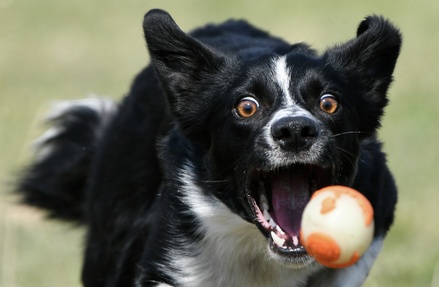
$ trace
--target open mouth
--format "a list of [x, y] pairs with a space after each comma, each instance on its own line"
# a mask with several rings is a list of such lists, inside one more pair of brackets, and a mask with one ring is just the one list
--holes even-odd
[[288, 263], [303, 264], [312, 260], [300, 242], [300, 226], [303, 211], [313, 192], [325, 186], [333, 184], [330, 169], [325, 168], [314, 165], [303, 165], [299, 164], [273, 171], [268, 171], [256, 170], [251, 174], [251, 178], [248, 186], [250, 203], [256, 216], [259, 229], [270, 239], [270, 249]]

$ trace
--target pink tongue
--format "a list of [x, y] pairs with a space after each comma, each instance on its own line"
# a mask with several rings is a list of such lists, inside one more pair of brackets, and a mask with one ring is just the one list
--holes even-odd
[[292, 236], [298, 236], [300, 232], [301, 217], [304, 209], [310, 198], [309, 192], [308, 179], [309, 176], [307, 172], [302, 169], [297, 169], [292, 171], [286, 171], [273, 176], [271, 179], [272, 205], [274, 210], [275, 222], [286, 232]]

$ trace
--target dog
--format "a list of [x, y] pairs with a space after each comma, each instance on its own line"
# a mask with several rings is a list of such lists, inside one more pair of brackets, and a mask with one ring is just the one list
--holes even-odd
[[[104, 98], [91, 98], [59, 104], [48, 119], [52, 126], [36, 143], [37, 154], [33, 163], [24, 170], [17, 187], [26, 203], [47, 209], [51, 217], [73, 221], [84, 225], [87, 230], [82, 278], [84, 286], [161, 286], [310, 286], [359, 286], [363, 284], [382, 246], [384, 238], [394, 219], [397, 189], [376, 135], [388, 99], [387, 94], [402, 42], [399, 30], [381, 16], [369, 16], [359, 24], [356, 37], [319, 53], [304, 43], [291, 45], [241, 20], [230, 20], [218, 25], [207, 25], [188, 34], [182, 31], [166, 11], [151, 10], [144, 17], [143, 30], [152, 63], [137, 75], [127, 95], [119, 104]], [[375, 227], [373, 242], [358, 262], [348, 268], [332, 269], [320, 265], [306, 251], [300, 242], [300, 221], [303, 210], [313, 192], [323, 187], [337, 184], [352, 187], [366, 196], [373, 206]]]

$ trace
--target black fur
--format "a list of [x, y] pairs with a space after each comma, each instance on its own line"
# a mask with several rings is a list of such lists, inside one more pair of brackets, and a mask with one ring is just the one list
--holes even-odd
[[[51, 153], [39, 160], [27, 170], [19, 186], [27, 202], [51, 210], [53, 216], [83, 222], [88, 230], [82, 279], [85, 286], [155, 286], [162, 282], [176, 287], [188, 284], [190, 275], [210, 274], [212, 287], [224, 281], [231, 286], [239, 283], [236, 273], [225, 274], [212, 272], [230, 264], [220, 257], [210, 260], [203, 256], [210, 239], [206, 220], [189, 200], [198, 196], [205, 199], [214, 211], [222, 204], [227, 207], [232, 218], [244, 226], [249, 223], [260, 229], [260, 242], [270, 237], [257, 220], [255, 211], [250, 203], [255, 174], [266, 173], [268, 177], [281, 177], [283, 173], [301, 174], [304, 166], [312, 166], [323, 171], [324, 185], [339, 184], [351, 186], [364, 194], [374, 206], [375, 238], [383, 238], [392, 223], [396, 199], [396, 188], [375, 134], [388, 101], [386, 94], [389, 87], [401, 44], [401, 34], [386, 20], [377, 16], [368, 17], [359, 26], [356, 38], [327, 50], [321, 56], [305, 44], [291, 45], [242, 21], [231, 21], [198, 29], [190, 35], [183, 33], [165, 11], [152, 10], [145, 17], [143, 26], [152, 64], [136, 77], [130, 91], [109, 124], [102, 124], [99, 113], [83, 106], [70, 110], [57, 120], [64, 131], [50, 140], [55, 143]], [[283, 106], [283, 91], [273, 78], [273, 60], [283, 56], [291, 72], [288, 89], [297, 109], [308, 112], [305, 120], [292, 115], [282, 120], [281, 131], [289, 133], [286, 138], [273, 136], [274, 147], [267, 143], [264, 129]], [[297, 286], [335, 286], [346, 279], [343, 286], [354, 286], [359, 283], [341, 271], [324, 268], [315, 263], [299, 267]], [[236, 111], [236, 105], [244, 96], [251, 96], [259, 101], [259, 110], [250, 118], [240, 118]], [[335, 95], [340, 106], [334, 114], [323, 113], [318, 107], [319, 97], [329, 93]], [[251, 274], [252, 270], [264, 270], [263, 265], [269, 263], [252, 261], [250, 252], [240, 270], [256, 280], [262, 271]], [[290, 264], [297, 264], [295, 257], [309, 260], [303, 252], [296, 255], [281, 254], [273, 264], [278, 271]], [[194, 266], [181, 267], [181, 262], [189, 258], [204, 260], [210, 264], [198, 274], [187, 274]], [[273, 280], [272, 286], [280, 286], [297, 271], [286, 268], [287, 275], [264, 274], [264, 280]], [[365, 276], [370, 269], [357, 264], [354, 270]], [[276, 162], [267, 156], [268, 151], [275, 155]], [[265, 250], [255, 250], [255, 254], [266, 254]], [[102, 135], [95, 131], [106, 128]], [[233, 243], [223, 248], [235, 248]]]
[[[84, 106], [75, 106], [61, 114], [55, 115], [48, 119], [48, 123], [56, 128], [56, 135], [42, 138], [36, 144], [42, 154], [25, 173], [26, 180], [21, 181], [19, 188], [24, 194], [25, 203], [48, 209], [51, 217], [73, 220], [84, 222], [84, 195], [82, 191], [86, 189], [86, 183], [89, 171], [90, 162], [97, 139], [97, 131], [101, 129], [103, 119], [95, 110]], [[45, 154], [44, 149], [50, 147], [50, 153]]]

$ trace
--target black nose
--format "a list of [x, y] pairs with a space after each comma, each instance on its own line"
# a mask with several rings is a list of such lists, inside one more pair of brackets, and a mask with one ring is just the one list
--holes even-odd
[[285, 150], [297, 152], [303, 151], [309, 149], [316, 140], [318, 136], [318, 128], [316, 122], [309, 118], [305, 117], [285, 117], [273, 123], [271, 129], [271, 133], [274, 140]]

